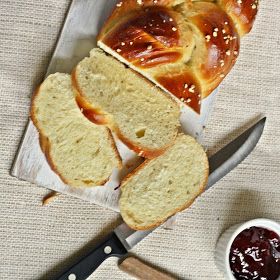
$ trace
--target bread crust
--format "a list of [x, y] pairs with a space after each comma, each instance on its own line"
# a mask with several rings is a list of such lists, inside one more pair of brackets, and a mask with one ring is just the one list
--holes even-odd
[[[244, 0], [239, 2], [235, 0], [199, 1], [160, 0], [156, 1], [148, 0], [137, 1], [132, 0], [119, 1], [115, 8], [98, 35], [98, 46], [146, 77], [199, 114], [201, 107], [201, 100], [209, 96], [231, 70], [235, 63], [239, 52], [239, 37], [251, 31], [258, 9], [258, 0]], [[192, 31], [185, 30], [184, 22], [188, 22]], [[195, 46], [197, 50], [193, 48], [193, 32], [196, 37]], [[189, 85], [185, 89], [184, 85]]]
[[[40, 127], [36, 118], [35, 109], [35, 103], [36, 99], [39, 94], [40, 90], [42, 84], [38, 86], [33, 95], [31, 101], [30, 118], [37, 130], [39, 134], [39, 142], [41, 149], [44, 154], [47, 161], [51, 169], [59, 176], [63, 183], [68, 184], [66, 185], [71, 185], [71, 182], [70, 182], [59, 172], [57, 167], [52, 159], [50, 152], [51, 150], [51, 145], [49, 140], [44, 134], [40, 128]], [[115, 142], [112, 135], [110, 129], [106, 128], [107, 133], [109, 141], [110, 141], [118, 162], [118, 168], [121, 169], [122, 167], [122, 161], [119, 153], [116, 147]], [[109, 177], [96, 183], [96, 186], [101, 186], [103, 185], [109, 180], [110, 176]], [[80, 186], [81, 187], [92, 187], [85, 184]]]
[[[150, 149], [146, 147], [141, 147], [123, 134], [118, 127], [111, 116], [110, 116], [100, 108], [96, 108], [93, 104], [91, 104], [87, 101], [83, 92], [79, 86], [76, 76], [77, 69], [75, 67], [71, 74], [73, 88], [74, 88], [78, 98], [80, 105], [89, 111], [92, 110], [92, 112], [98, 112], [105, 117], [106, 115], [105, 120], [102, 124], [106, 125], [111, 131], [115, 132], [117, 136], [127, 147], [135, 152], [140, 156], [146, 158], [154, 158], [162, 154], [171, 146], [172, 146], [176, 139], [178, 132], [178, 128], [176, 132], [175, 130], [174, 139], [169, 144], [165, 146], [160, 149]], [[167, 97], [172, 101], [174, 105], [179, 106], [176, 102], [171, 96], [167, 95], [161, 91], [158, 92]], [[155, 86], [151, 82], [141, 77], [139, 73], [136, 73], [139, 78], [143, 79], [143, 81], [148, 83], [152, 86]], [[95, 120], [88, 119], [93, 122]], [[101, 123], [95, 122], [97, 125]]]
[[[191, 200], [189, 201], [181, 207], [174, 208], [174, 211], [167, 217], [159, 220], [152, 224], [148, 226], [137, 226], [127, 223], [127, 222], [124, 217], [124, 220], [130, 228], [134, 229], [135, 230], [147, 230], [152, 229], [159, 226], [164, 223], [167, 219], [171, 217], [177, 213], [182, 211], [186, 209], [191, 206], [194, 202], [204, 191], [207, 185], [209, 173], [209, 162], [207, 159], [205, 162], [205, 167], [204, 178], [202, 183], [199, 188], [198, 194]], [[120, 185], [120, 190], [122, 190], [123, 186], [128, 180], [134, 176], [135, 176], [145, 167], [153, 160], [151, 159], [147, 159], [126, 176], [123, 179]], [[164, 151], [168, 153], [168, 150]]]
[[38, 122], [36, 118], [35, 109], [35, 103], [36, 99], [39, 94], [40, 90], [42, 84], [38, 86], [33, 95], [31, 100], [30, 119], [31, 119], [39, 134], [39, 142], [41, 149], [44, 154], [47, 161], [51, 169], [59, 176], [63, 183], [68, 184], [68, 182], [67, 181], [57, 169], [50, 155], [50, 151], [51, 147], [49, 139], [46, 137], [44, 135], [39, 126]]
[[258, 4], [259, 0], [249, 0], [243, 1], [239, 4], [238, 1], [232, 0], [219, 0], [218, 2], [221, 7], [227, 12], [236, 24], [236, 26], [239, 32], [240, 36], [243, 36], [251, 31], [258, 11]]

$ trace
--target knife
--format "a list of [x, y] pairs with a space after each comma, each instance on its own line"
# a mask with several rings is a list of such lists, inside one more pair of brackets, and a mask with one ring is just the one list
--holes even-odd
[[[57, 280], [84, 280], [90, 276], [99, 266], [103, 261], [112, 256], [121, 257], [125, 256], [136, 244], [142, 240], [154, 230], [138, 231], [132, 230], [124, 223], [122, 223], [110, 234], [93, 249], [90, 253], [75, 264], [60, 276]], [[250, 154], [257, 144], [262, 134], [265, 124], [266, 118], [263, 118], [250, 128], [238, 137], [209, 158], [209, 165], [210, 169], [208, 183], [205, 190], [209, 189], [213, 185], [233, 169]]]

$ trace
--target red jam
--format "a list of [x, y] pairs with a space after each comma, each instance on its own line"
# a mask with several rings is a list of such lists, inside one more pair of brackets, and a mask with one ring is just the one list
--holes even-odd
[[264, 228], [256, 227], [252, 227], [243, 231], [235, 238], [230, 251], [230, 262], [231, 270], [236, 279], [245, 280], [243, 279], [254, 280], [276, 280], [280, 275], [280, 236], [274, 232]]

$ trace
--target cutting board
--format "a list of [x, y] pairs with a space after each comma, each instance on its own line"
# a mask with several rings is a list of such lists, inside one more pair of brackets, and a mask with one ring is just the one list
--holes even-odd
[[[72, 195], [105, 207], [118, 211], [119, 184], [122, 178], [133, 169], [140, 164], [143, 160], [130, 150], [122, 143], [116, 139], [118, 149], [122, 158], [125, 167], [120, 171], [114, 170], [110, 179], [105, 185], [91, 188], [75, 188], [65, 185], [55, 173], [50, 168], [40, 148], [38, 137], [38, 133], [32, 122], [29, 121], [11, 171], [11, 175], [61, 193]], [[116, 4], [117, 0], [73, 0], [71, 5], [53, 55], [47, 71], [46, 76], [52, 73], [59, 72], [70, 73], [76, 64], [85, 57], [89, 55], [89, 51], [96, 46], [96, 35]], [[216, 91], [207, 98], [203, 100], [200, 115], [185, 106], [181, 108], [181, 115], [180, 119], [183, 132], [191, 135], [198, 139], [200, 139], [215, 98]]]

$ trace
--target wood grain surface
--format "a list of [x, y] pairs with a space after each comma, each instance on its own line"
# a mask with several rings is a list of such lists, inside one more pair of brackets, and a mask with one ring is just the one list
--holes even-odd
[[175, 278], [167, 274], [162, 272], [139, 259], [135, 257], [128, 257], [122, 261], [119, 265], [119, 268], [123, 271], [138, 279], [143, 280], [175, 280]]

